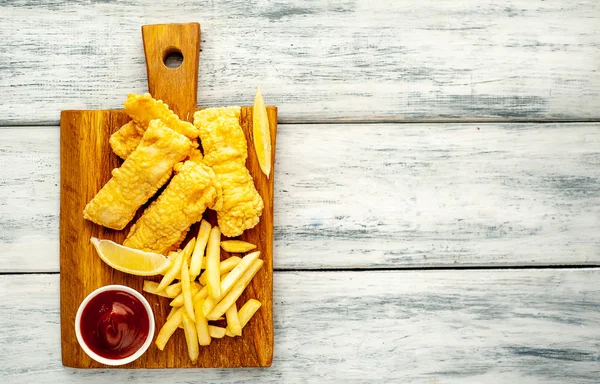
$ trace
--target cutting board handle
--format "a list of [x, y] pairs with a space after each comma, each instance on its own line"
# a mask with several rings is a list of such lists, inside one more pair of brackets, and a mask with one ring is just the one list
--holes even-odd
[[[200, 39], [200, 23], [187, 23], [185, 24], [162, 24], [142, 26], [142, 33], [147, 69], [149, 93], [155, 98], [163, 100], [176, 113], [184, 120], [191, 121], [197, 104], [198, 71], [199, 65]], [[184, 57], [180, 66], [176, 68], [166, 67], [165, 60], [169, 55], [179, 53]]]

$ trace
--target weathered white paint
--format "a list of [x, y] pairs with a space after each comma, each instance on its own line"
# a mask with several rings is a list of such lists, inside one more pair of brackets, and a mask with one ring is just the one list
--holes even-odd
[[[600, 123], [570, 124], [503, 124], [280, 125], [278, 136], [275, 197], [275, 268], [310, 268], [433, 267], [459, 265], [491, 266], [600, 263]], [[58, 271], [58, 208], [59, 182], [58, 129], [54, 127], [0, 128], [0, 167], [4, 173], [0, 179], [0, 271]]]
[[57, 124], [60, 109], [105, 109], [119, 107], [128, 92], [144, 92], [147, 88], [140, 28], [142, 24], [199, 21], [202, 25], [202, 49], [199, 82], [199, 104], [206, 106], [251, 103], [254, 88], [260, 83], [268, 102], [278, 105], [282, 122], [351, 119], [355, 121], [434, 118], [599, 118], [600, 52], [598, 29], [600, 22], [600, 3], [595, 0], [499, 0], [425, 1], [417, 0], [267, 1], [170, 1], [134, 2], [129, 0], [69, 1], [14, 0], [0, 3], [0, 125], [21, 124]]
[[[0, 276], [0, 310], [0, 371], [6, 383], [122, 383], [254, 382], [269, 383], [375, 382], [390, 383], [597, 383], [600, 372], [600, 310], [600, 269], [561, 270], [549, 270], [344, 272], [294, 273], [276, 272], [274, 281], [275, 349], [273, 367], [264, 369], [196, 370], [75, 370], [63, 368], [60, 361], [58, 275]], [[185, 342], [180, 334], [177, 342]]]

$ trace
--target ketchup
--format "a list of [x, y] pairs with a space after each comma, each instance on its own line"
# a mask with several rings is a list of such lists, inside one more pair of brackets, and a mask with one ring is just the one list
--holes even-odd
[[108, 290], [100, 293], [91, 299], [82, 311], [80, 328], [82, 337], [86, 345], [94, 352], [100, 356], [110, 359], [122, 359], [132, 355], [142, 347], [148, 335], [150, 324], [146, 309], [141, 301], [134, 296], [126, 292], [115, 290]]

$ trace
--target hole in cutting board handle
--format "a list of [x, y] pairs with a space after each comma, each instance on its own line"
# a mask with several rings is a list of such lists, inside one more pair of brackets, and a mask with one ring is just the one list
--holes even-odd
[[173, 47], [166, 50], [163, 56], [163, 62], [166, 67], [171, 69], [175, 69], [180, 67], [183, 62], [184, 58], [183, 53], [178, 49]]

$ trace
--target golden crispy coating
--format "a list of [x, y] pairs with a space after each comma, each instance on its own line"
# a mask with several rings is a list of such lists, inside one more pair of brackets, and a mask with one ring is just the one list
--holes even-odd
[[221, 193], [220, 186], [213, 170], [200, 162], [192, 161], [186, 161], [175, 166], [175, 175], [160, 196], [146, 209], [141, 217], [132, 227], [123, 245], [146, 251], [164, 254], [177, 248], [184, 239], [191, 225], [201, 220], [207, 205], [213, 205]]
[[175, 131], [184, 135], [193, 140], [198, 137], [198, 131], [191, 123], [180, 120], [178, 116], [162, 101], [153, 99], [149, 94], [140, 95], [136, 94], [130, 94], [124, 104], [125, 112], [132, 118], [135, 123], [134, 127], [127, 124], [122, 127], [111, 136], [110, 144], [114, 152], [120, 157], [124, 159], [128, 156], [128, 149], [135, 148], [151, 120], [160, 119], [167, 126]]
[[192, 139], [198, 138], [198, 131], [191, 123], [180, 120], [178, 116], [172, 111], [169, 108], [163, 101], [153, 99], [148, 93], [143, 95], [133, 94], [129, 95], [124, 104], [124, 108], [126, 113], [143, 128], [148, 126], [149, 122], [155, 119], [159, 119], [170, 128]]
[[191, 141], [183, 135], [169, 128], [159, 120], [153, 120], [144, 134], [139, 145], [124, 162], [120, 168], [113, 169], [112, 177], [87, 205], [84, 210], [84, 218], [104, 226], [118, 230], [123, 229], [134, 216], [138, 208], [145, 203], [169, 180], [174, 165], [188, 156], [192, 147]]
[[223, 234], [228, 237], [240, 236], [244, 230], [254, 227], [258, 222], [264, 206], [262, 199], [255, 187], [252, 177], [245, 165], [247, 157], [247, 145], [243, 131], [239, 123], [240, 107], [228, 107], [226, 108], [210, 108], [194, 113], [194, 124], [198, 129], [204, 152], [204, 163], [212, 168], [221, 184], [223, 192], [222, 201], [218, 201], [213, 208], [217, 211], [217, 215], [219, 226]]
[[143, 129], [141, 134], [140, 129], [134, 121], [130, 121], [121, 127], [121, 128], [111, 135], [109, 142], [114, 153], [122, 159], [126, 159], [137, 147], [142, 140], [143, 132]]
[[188, 157], [188, 160], [194, 161], [199, 163], [203, 161], [203, 155], [201, 151], [196, 147], [190, 151], [190, 153]]

